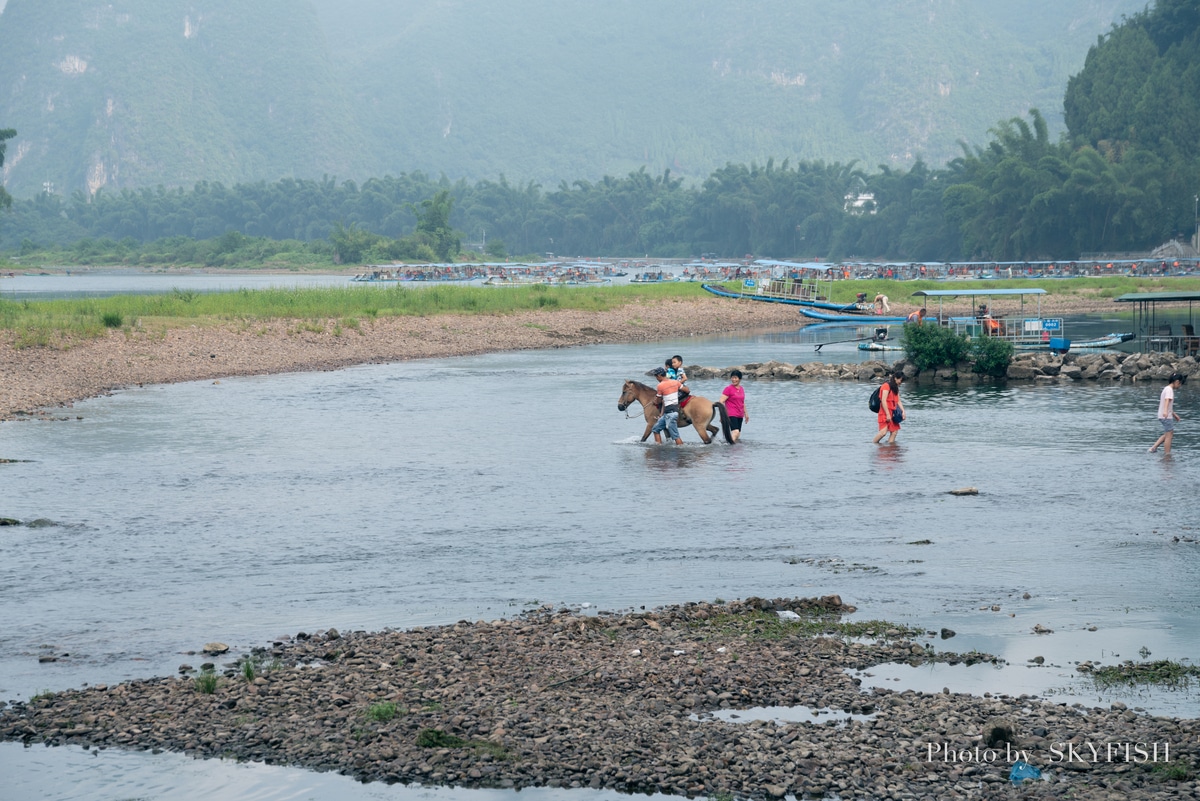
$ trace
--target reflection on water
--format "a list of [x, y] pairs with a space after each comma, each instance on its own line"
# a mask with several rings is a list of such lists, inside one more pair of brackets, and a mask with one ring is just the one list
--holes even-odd
[[[269, 765], [221, 760], [198, 761], [178, 754], [154, 754], [107, 749], [90, 751], [76, 746], [26, 748], [16, 743], [0, 743], [0, 775], [5, 776], [4, 801], [128, 801], [132, 799], [168, 799], [172, 801], [211, 801], [218, 798], [245, 801], [507, 801], [556, 801], [565, 797], [573, 801], [627, 801], [628, 796], [608, 790], [529, 788], [521, 790], [471, 789], [376, 783], [364, 784], [345, 776]], [[666, 799], [671, 797], [655, 793], [647, 798]]]
[[[682, 447], [638, 443], [644, 424], [615, 410], [612, 392], [629, 373], [683, 351], [691, 363], [722, 365], [795, 358], [790, 345], [748, 334], [641, 345], [514, 353], [135, 389], [76, 405], [81, 422], [0, 424], [0, 456], [31, 461], [0, 465], [2, 516], [54, 524], [3, 528], [0, 552], [0, 698], [26, 698], [42, 690], [174, 672], [204, 642], [225, 641], [238, 653], [299, 630], [401, 627], [515, 615], [532, 603], [583, 603], [613, 609], [722, 598], [839, 594], [865, 615], [959, 634], [939, 647], [994, 652], [1018, 667], [992, 672], [991, 691], [1006, 691], [1034, 655], [1063, 668], [1056, 685], [1078, 687], [1073, 661], [1135, 658], [1143, 646], [1159, 658], [1190, 658], [1199, 639], [1200, 561], [1191, 496], [1200, 474], [1197, 430], [1188, 424], [1194, 388], [1181, 389], [1173, 460], [1147, 455], [1160, 386], [905, 387], [909, 417], [897, 447], [874, 447], [875, 416], [866, 409], [867, 385], [851, 382], [754, 382], [745, 387], [753, 418], [740, 445], [700, 445], [693, 430]], [[6, 752], [4, 776], [42, 775], [30, 751]], [[1200, 704], [1155, 696], [1157, 708], [1195, 714]], [[67, 797], [78, 778], [50, 779], [50, 797]], [[715, 397], [723, 381], [692, 381], [695, 392]], [[949, 489], [978, 486], [979, 496], [949, 496]], [[39, 664], [46, 653], [71, 656]]]
[[664, 436], [664, 445], [656, 445], [651, 439], [643, 451], [645, 467], [650, 471], [666, 477], [668, 480], [682, 476], [681, 471], [702, 466], [718, 446], [716, 443], [706, 446], [699, 443], [676, 446], [666, 441]]
[[903, 435], [903, 428], [894, 444], [887, 444], [886, 439], [878, 445], [874, 445], [871, 453], [874, 463], [884, 471], [889, 471], [904, 463], [904, 447], [898, 438]]

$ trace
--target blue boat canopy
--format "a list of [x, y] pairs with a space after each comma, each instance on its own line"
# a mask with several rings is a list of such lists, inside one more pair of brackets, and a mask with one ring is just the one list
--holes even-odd
[[1192, 291], [1165, 291], [1161, 292], [1133, 293], [1125, 294], [1115, 298], [1113, 302], [1130, 302], [1147, 303], [1170, 302], [1189, 302], [1200, 301], [1200, 292]]
[[1013, 289], [962, 289], [940, 290], [921, 290], [913, 293], [913, 296], [930, 297], [972, 297], [1040, 295], [1046, 294], [1046, 290], [1039, 288], [1017, 288]]

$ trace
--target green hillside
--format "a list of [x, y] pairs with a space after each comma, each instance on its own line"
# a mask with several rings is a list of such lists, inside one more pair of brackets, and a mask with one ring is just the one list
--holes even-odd
[[251, 4], [217, 0], [198, 6], [177, 2], [66, 0], [9, 0], [0, 20], [0, 119], [19, 133], [9, 146], [5, 183], [15, 195], [31, 195], [49, 181], [60, 194], [160, 184], [189, 186], [198, 180], [229, 181], [362, 169], [352, 159], [362, 151], [351, 113], [329, 60], [323, 34], [310, 6], [279, 0], [259, 0]]
[[380, 0], [313, 0], [371, 131], [376, 135], [385, 173], [416, 169], [466, 178], [506, 176], [545, 182], [625, 174], [639, 167], [700, 179], [726, 163], [789, 158], [908, 165], [918, 156], [935, 165], [961, 154], [957, 141], [981, 142], [997, 121], [1041, 107], [1056, 132], [1061, 129], [1061, 97], [1069, 75], [1081, 66], [1087, 50], [1122, 14], [1140, 10], [1144, 0], [1008, 0], [1001, 4], [954, 0], [841, 0], [671, 0], [655, 3], [621, 0], [593, 4], [527, 0], [519, 4]]
[[198, 180], [229, 182], [334, 176], [357, 179], [416, 171], [470, 180], [507, 178], [545, 184], [626, 174], [642, 167], [699, 181], [727, 163], [765, 162], [768, 157], [907, 166], [919, 157], [936, 166], [961, 153], [957, 141], [982, 142], [997, 121], [1041, 108], [1054, 134], [1062, 129], [1061, 101], [1069, 76], [1081, 67], [1088, 48], [1123, 15], [1140, 11], [1145, 0], [1009, 0], [997, 4], [962, 0], [841, 0], [696, 0], [496, 3], [479, 0], [285, 0], [182, 2], [176, 0], [9, 0], [0, 18], [0, 127], [18, 130], [9, 147], [3, 182], [16, 197], [32, 197], [48, 180], [58, 194], [162, 185], [191, 187]]

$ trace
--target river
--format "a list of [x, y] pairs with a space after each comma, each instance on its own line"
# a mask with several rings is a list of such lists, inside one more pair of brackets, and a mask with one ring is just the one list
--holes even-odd
[[[684, 448], [641, 445], [642, 422], [616, 410], [620, 385], [678, 352], [691, 364], [858, 359], [852, 344], [828, 346], [815, 356], [810, 335], [777, 333], [511, 353], [131, 389], [54, 412], [59, 421], [0, 423], [0, 458], [29, 460], [0, 465], [0, 515], [31, 523], [0, 530], [0, 698], [24, 699], [43, 691], [176, 672], [205, 642], [224, 641], [237, 653], [299, 631], [404, 627], [509, 616], [544, 603], [610, 611], [694, 600], [839, 594], [863, 616], [958, 632], [937, 648], [988, 651], [1009, 661], [1006, 667], [875, 668], [864, 674], [864, 686], [1032, 693], [1088, 703], [1116, 699], [1160, 713], [1194, 716], [1200, 708], [1195, 692], [1100, 694], [1074, 669], [1077, 661], [1194, 657], [1200, 631], [1200, 547], [1193, 496], [1200, 473], [1191, 386], [1178, 393], [1182, 422], [1171, 460], [1144, 453], [1158, 433], [1154, 417], [1159, 386], [1068, 385], [942, 388], [905, 386], [909, 418], [895, 447], [873, 447], [867, 384], [827, 382], [747, 382], [748, 423], [742, 445], [701, 446], [692, 431]], [[298, 770], [199, 762], [168, 755], [34, 748], [0, 745], [0, 771], [17, 798], [199, 798], [214, 787], [246, 798], [517, 798], [513, 793], [361, 786]], [[694, 382], [694, 392], [715, 397], [723, 382]], [[583, 801], [615, 797], [581, 791], [565, 796]], [[976, 486], [980, 495], [959, 498], [948, 490]]]

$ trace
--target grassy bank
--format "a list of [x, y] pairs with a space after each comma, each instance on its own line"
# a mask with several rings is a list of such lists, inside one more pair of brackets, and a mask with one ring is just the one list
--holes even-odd
[[[456, 285], [410, 287], [351, 285], [342, 287], [269, 289], [211, 293], [177, 290], [161, 295], [124, 295], [101, 298], [34, 301], [0, 300], [0, 331], [9, 332], [16, 346], [38, 346], [99, 336], [109, 329], [160, 329], [182, 325], [219, 325], [232, 322], [244, 324], [270, 320], [333, 321], [351, 329], [372, 318], [453, 314], [501, 314], [554, 309], [605, 311], [634, 302], [707, 297], [698, 283], [682, 283], [576, 288], [539, 285], [498, 288]], [[896, 302], [909, 302], [913, 292], [923, 289], [969, 289], [1010, 288], [1016, 284], [1044, 288], [1049, 295], [1109, 299], [1131, 291], [1200, 290], [1200, 278], [1153, 278], [1105, 277], [1016, 282], [1000, 281], [843, 281], [834, 283], [833, 300], [851, 302], [857, 292], [886, 294]]]
[[322, 321], [335, 320], [346, 327], [357, 328], [361, 322], [381, 317], [430, 316], [445, 314], [509, 314], [526, 311], [564, 309], [603, 311], [641, 300], [650, 301], [672, 298], [695, 298], [705, 294], [697, 284], [675, 284], [577, 288], [540, 285], [496, 288], [455, 285], [441, 285], [417, 287], [348, 285], [343, 287], [287, 288], [210, 293], [177, 290], [161, 295], [122, 295], [100, 298], [24, 301], [0, 301], [0, 330], [10, 332], [16, 346], [34, 346], [99, 336], [108, 329], [160, 329], [173, 326], [256, 322], [273, 320]]

